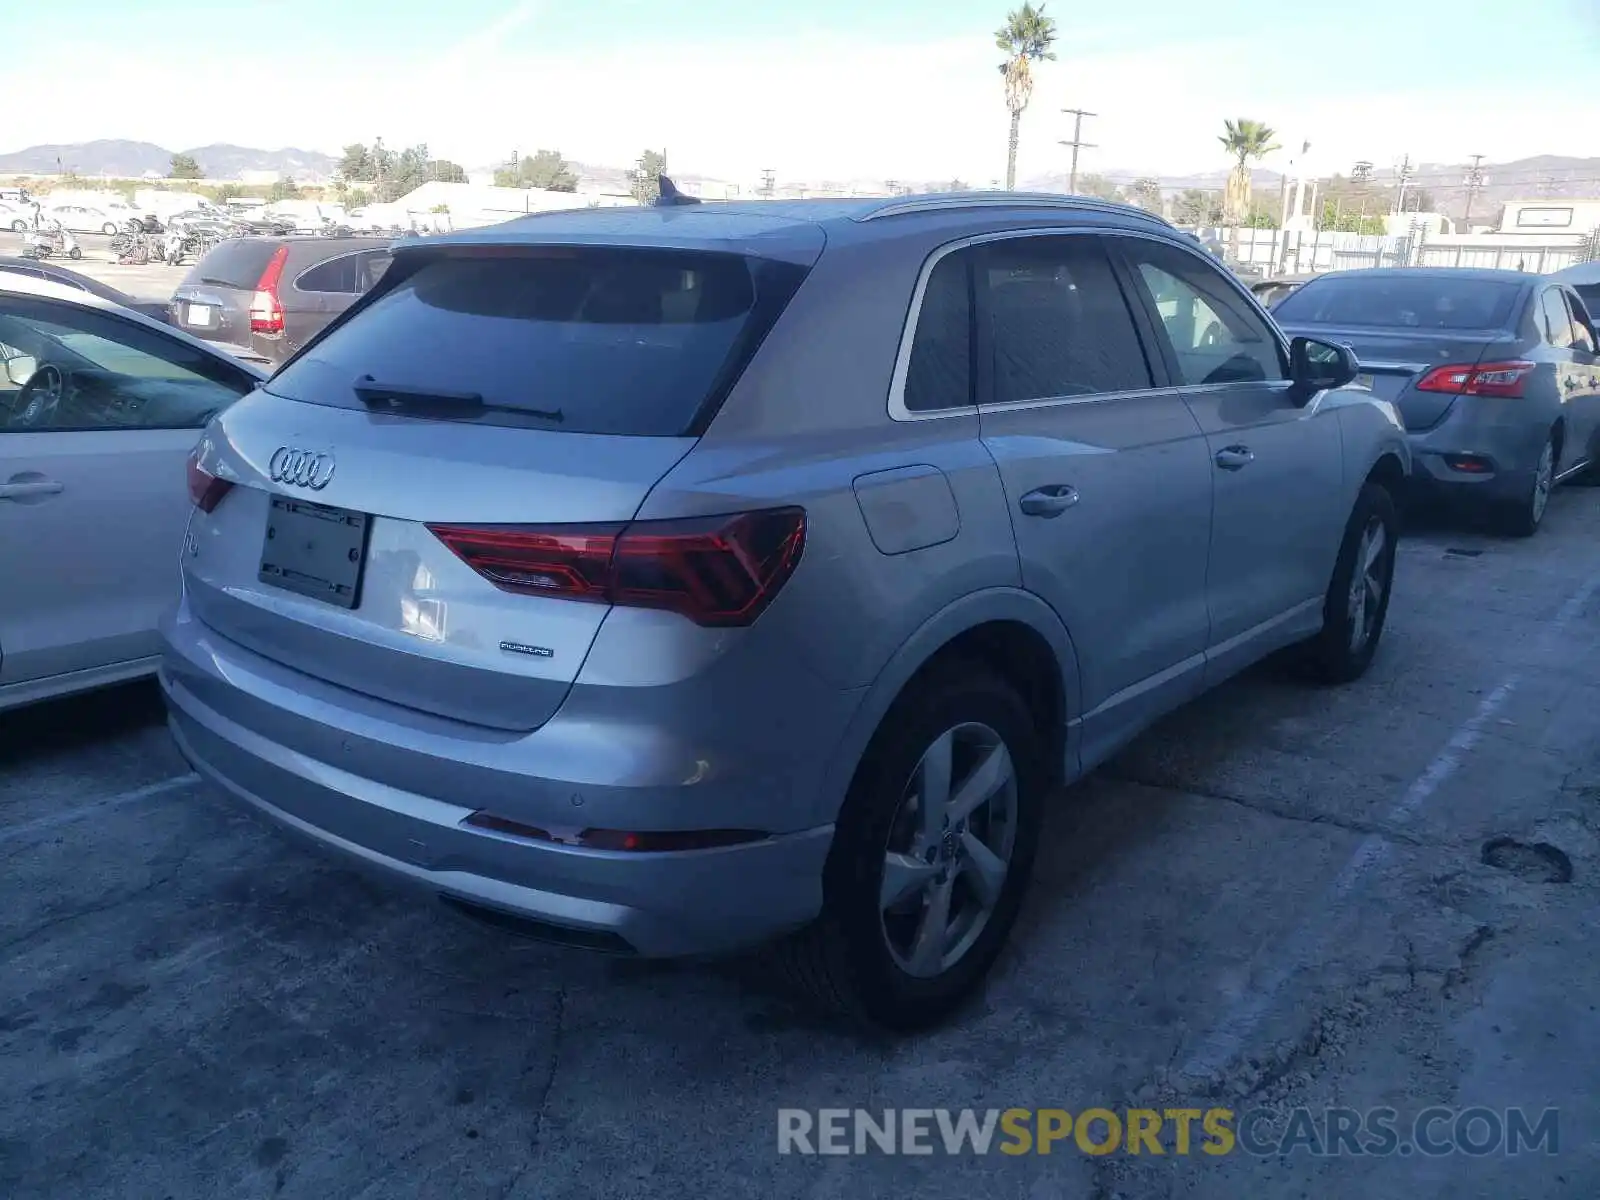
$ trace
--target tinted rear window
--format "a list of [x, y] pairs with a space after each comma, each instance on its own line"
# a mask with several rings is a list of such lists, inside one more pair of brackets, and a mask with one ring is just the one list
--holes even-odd
[[1387, 277], [1381, 268], [1346, 276], [1310, 281], [1276, 303], [1273, 316], [1282, 324], [1437, 329], [1495, 329], [1507, 327], [1523, 284], [1467, 277], [1419, 276]]
[[[269, 389], [290, 398], [344, 407], [363, 407], [353, 385], [364, 376], [413, 391], [478, 395], [486, 409], [461, 408], [462, 420], [607, 434], [677, 436], [692, 431], [702, 411], [724, 393], [803, 275], [801, 269], [732, 255], [640, 250], [544, 248], [508, 256], [453, 257], [426, 262], [280, 370]], [[559, 422], [536, 415], [559, 411]]]
[[1600, 320], [1600, 284], [1575, 285], [1574, 289], [1583, 301], [1591, 319]]
[[187, 282], [253, 291], [280, 243], [266, 239], [237, 238], [222, 242], [209, 251], [194, 268]]

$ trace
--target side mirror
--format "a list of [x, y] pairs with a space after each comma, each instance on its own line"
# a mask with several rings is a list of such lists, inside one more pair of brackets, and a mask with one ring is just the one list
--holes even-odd
[[1354, 351], [1346, 345], [1297, 335], [1291, 342], [1291, 378], [1297, 391], [1307, 398], [1319, 391], [1342, 387], [1352, 382], [1358, 375], [1359, 363]]

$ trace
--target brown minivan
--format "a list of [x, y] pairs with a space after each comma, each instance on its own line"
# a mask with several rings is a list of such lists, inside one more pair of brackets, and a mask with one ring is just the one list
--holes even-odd
[[391, 237], [334, 237], [314, 236], [237, 237], [219, 243], [201, 258], [174, 293], [169, 304], [170, 323], [190, 334], [218, 343], [237, 356], [276, 368], [370, 288], [389, 266]]

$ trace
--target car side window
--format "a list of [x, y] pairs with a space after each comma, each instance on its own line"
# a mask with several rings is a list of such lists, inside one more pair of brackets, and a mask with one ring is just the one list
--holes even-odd
[[210, 352], [107, 313], [31, 297], [7, 296], [0, 301], [0, 432], [197, 429], [256, 385], [254, 377]]
[[1136, 269], [1174, 353], [1179, 372], [1179, 382], [1193, 386], [1227, 383], [1281, 381], [1287, 378], [1287, 365], [1277, 338], [1267, 324], [1233, 290], [1217, 268], [1184, 251], [1151, 240], [1123, 238], [1122, 248]]
[[1548, 288], [1541, 295], [1542, 327], [1546, 342], [1553, 347], [1566, 349], [1572, 347], [1572, 321], [1560, 289]]
[[1087, 236], [1009, 238], [986, 246], [983, 276], [991, 335], [994, 403], [1004, 403], [1149, 389], [1154, 384], [1133, 317], [1100, 239]]
[[972, 252], [964, 250], [947, 254], [937, 262], [926, 281], [913, 337], [904, 388], [904, 405], [909, 412], [926, 412], [965, 407], [973, 404], [971, 362], [972, 355], [970, 267]]
[[1572, 348], [1591, 354], [1596, 353], [1597, 349], [1590, 323], [1590, 318], [1583, 303], [1573, 293], [1563, 292], [1570, 316]]
[[363, 283], [366, 277], [361, 253], [348, 253], [328, 260], [306, 270], [295, 281], [295, 289], [304, 292], [359, 294], [363, 289]]

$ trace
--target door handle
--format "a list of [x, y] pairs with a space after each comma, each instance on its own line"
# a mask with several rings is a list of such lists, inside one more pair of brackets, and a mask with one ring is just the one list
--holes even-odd
[[1226, 446], [1215, 454], [1216, 465], [1223, 470], [1237, 471], [1253, 462], [1255, 457], [1252, 451], [1248, 447], [1241, 445]]
[[48, 480], [0, 484], [0, 499], [23, 499], [57, 494], [64, 490], [64, 485], [60, 482]]
[[1038, 488], [1023, 496], [1019, 502], [1019, 507], [1024, 514], [1048, 518], [1058, 516], [1077, 503], [1080, 495], [1071, 485], [1057, 484]]

